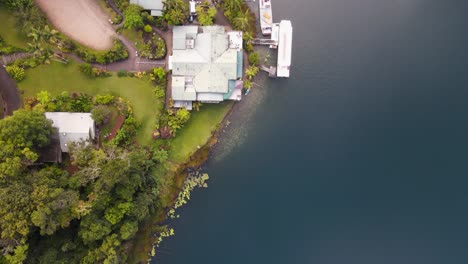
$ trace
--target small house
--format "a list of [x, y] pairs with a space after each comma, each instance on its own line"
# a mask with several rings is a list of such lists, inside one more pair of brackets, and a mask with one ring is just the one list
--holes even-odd
[[163, 6], [162, 0], [130, 0], [130, 4], [135, 4], [140, 6], [145, 10], [146, 10], [150, 11], [150, 15], [153, 16], [162, 16]]
[[59, 112], [45, 112], [46, 118], [52, 121], [52, 126], [58, 130], [60, 146], [62, 152], [68, 152], [68, 147], [69, 143], [82, 141], [86, 142], [90, 142], [95, 139], [96, 135], [95, 128], [95, 123], [92, 118], [90, 113], [81, 113]]

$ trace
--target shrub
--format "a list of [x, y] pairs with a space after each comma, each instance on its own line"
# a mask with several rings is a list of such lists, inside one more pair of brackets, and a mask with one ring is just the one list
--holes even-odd
[[127, 72], [123, 70], [119, 70], [121, 71], [118, 71], [117, 76], [120, 77], [126, 77], [127, 76]]
[[83, 47], [77, 49], [76, 54], [86, 62], [89, 63], [94, 63], [105, 64], [114, 62], [120, 60], [125, 59], [129, 56], [127, 51], [120, 41], [116, 39], [114, 42], [114, 46], [111, 50], [103, 52], [94, 51]]
[[114, 102], [114, 96], [110, 95], [96, 95], [94, 99], [94, 103], [98, 105], [106, 105], [110, 104]]
[[259, 72], [259, 68], [255, 66], [249, 66], [246, 70], [245, 74], [246, 74], [247, 79], [250, 80], [254, 77], [255, 77], [258, 72]]
[[260, 58], [258, 53], [257, 52], [253, 52], [249, 54], [248, 59], [250, 64], [256, 66], [259, 64]]
[[118, 131], [116, 136], [112, 139], [112, 143], [119, 146], [124, 145], [128, 145], [136, 134], [137, 130], [141, 125], [132, 115], [125, 120], [123, 125]]
[[168, 125], [171, 131], [171, 135], [175, 135], [177, 130], [183, 127], [186, 122], [190, 119], [190, 113], [187, 109], [183, 108], [182, 108], [176, 111], [176, 113], [170, 112], [169, 116]]
[[85, 63], [80, 65], [79, 64], [79, 68], [81, 72], [88, 76], [92, 76], [93, 73], [92, 70], [93, 69], [91, 65], [87, 63]]
[[93, 77], [91, 78], [98, 77], [109, 77], [112, 75], [104, 69], [94, 68], [89, 64], [85, 63], [86, 64], [81, 64], [79, 67], [80, 71], [82, 72], [89, 77]]
[[25, 72], [23, 68], [20, 67], [15, 65], [10, 65], [12, 66], [6, 66], [6, 70], [9, 75], [16, 81], [19, 82], [23, 80], [25, 76]]
[[160, 80], [165, 80], [166, 78], [166, 71], [161, 67], [156, 67], [158, 68], [154, 68], [153, 72], [156, 77]]
[[161, 59], [159, 58], [163, 58], [166, 54], [166, 46], [164, 40], [162, 38], [158, 37], [156, 41], [156, 58]]
[[165, 91], [163, 87], [159, 86], [157, 86], [157, 87], [153, 89], [153, 92], [156, 98], [159, 99], [164, 97], [165, 95]]
[[253, 49], [253, 44], [249, 42], [247, 43], [246, 43], [244, 48], [246, 52], [249, 52], [247, 53], [253, 52], [254, 48]]
[[92, 102], [92, 97], [86, 94], [73, 94], [70, 101], [70, 110], [73, 112], [87, 112], [91, 111], [93, 105]]
[[149, 25], [145, 25], [144, 27], [144, 31], [147, 33], [151, 33], [152, 31], [152, 27]]

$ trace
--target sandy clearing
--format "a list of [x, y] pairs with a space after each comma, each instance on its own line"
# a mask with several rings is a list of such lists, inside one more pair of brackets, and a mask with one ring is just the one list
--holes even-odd
[[113, 40], [116, 35], [115, 31], [108, 21], [109, 18], [105, 12], [101, 9], [96, 0], [35, 0], [39, 6], [45, 13], [53, 25], [63, 33], [77, 41], [85, 45], [98, 50], [103, 50], [111, 48], [113, 44]]

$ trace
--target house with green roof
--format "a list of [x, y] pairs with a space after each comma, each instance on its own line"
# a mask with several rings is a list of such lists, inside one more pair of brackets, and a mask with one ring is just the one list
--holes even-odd
[[170, 88], [175, 107], [184, 107], [191, 110], [193, 100], [205, 103], [217, 103], [227, 100], [241, 100], [243, 83], [242, 82], [242, 65], [243, 61], [242, 46], [242, 32], [236, 31], [232, 31], [226, 32], [225, 28], [221, 26], [206, 26], [202, 27], [194, 26], [177, 26], [173, 28], [173, 49], [172, 54], [169, 58], [169, 69], [172, 70], [172, 78]]

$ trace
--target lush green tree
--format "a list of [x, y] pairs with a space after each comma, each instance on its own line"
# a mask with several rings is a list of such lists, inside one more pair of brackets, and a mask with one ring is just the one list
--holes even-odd
[[173, 135], [175, 135], [177, 130], [183, 127], [186, 122], [190, 119], [190, 113], [187, 109], [183, 108], [180, 108], [175, 114], [171, 112], [170, 113], [170, 117], [168, 122], [169, 128], [170, 128]]
[[245, 31], [247, 31], [249, 27], [250, 23], [250, 11], [251, 10], [247, 9], [243, 12], [238, 12], [236, 16], [233, 20], [233, 27], [238, 30]]
[[166, 79], [166, 71], [161, 67], [156, 67], [158, 68], [154, 68], [153, 72], [156, 77], [160, 80], [161, 80], [161, 81]]
[[168, 152], [166, 150], [162, 149], [157, 149], [153, 151], [153, 160], [159, 163], [163, 163], [167, 161], [168, 159]]
[[134, 4], [130, 4], [126, 10], [124, 12], [125, 19], [123, 25], [125, 28], [132, 29], [142, 28], [144, 25], [143, 19], [141, 15], [142, 9], [142, 7], [138, 5]]
[[249, 66], [246, 70], [246, 75], [247, 79], [251, 80], [259, 71], [259, 68], [256, 66], [250, 65], [252, 66]]
[[52, 131], [51, 121], [47, 119], [43, 112], [33, 111], [19, 110], [14, 112], [12, 116], [6, 118], [0, 121], [0, 146], [2, 146], [2, 151], [0, 151], [0, 179], [6, 175], [12, 175], [26, 168], [23, 166], [31, 164], [39, 157], [33, 150], [37, 148], [46, 146], [49, 142], [49, 136]]
[[199, 5], [196, 8], [197, 13], [198, 17], [197, 18], [200, 24], [200, 25], [205, 26], [213, 25], [215, 14], [216, 16], [216, 9], [213, 7], [205, 7], [209, 4], [205, 2], [203, 6]]
[[78, 205], [79, 195], [76, 191], [70, 190], [65, 190], [62, 186], [66, 185], [68, 173], [54, 167], [47, 167], [32, 174], [31, 183], [33, 189], [31, 193], [31, 199], [35, 208], [31, 215], [31, 220], [34, 225], [40, 228], [40, 233], [43, 235], [51, 235], [60, 228], [64, 228], [68, 226], [72, 220], [79, 217], [77, 210]]
[[164, 20], [170, 25], [179, 25], [183, 24], [186, 19], [188, 18], [189, 14], [189, 9], [188, 4], [186, 1], [182, 0], [167, 0], [163, 2], [164, 7], [163, 14], [163, 15]]
[[257, 52], [253, 52], [249, 54], [248, 58], [250, 65], [257, 66], [259, 64], [260, 60], [259, 54]]
[[121, 226], [120, 231], [120, 235], [123, 240], [126, 240], [131, 238], [135, 235], [138, 230], [138, 223], [135, 221], [127, 221]]
[[111, 111], [108, 106], [102, 105], [98, 105], [91, 110], [91, 115], [93, 119], [96, 123], [98, 125], [106, 124], [109, 119], [111, 112]]

